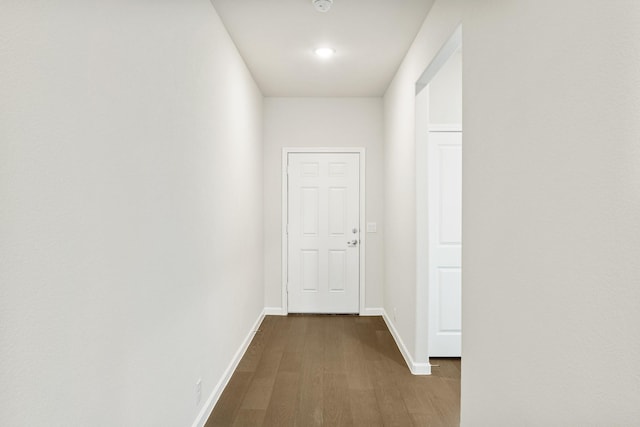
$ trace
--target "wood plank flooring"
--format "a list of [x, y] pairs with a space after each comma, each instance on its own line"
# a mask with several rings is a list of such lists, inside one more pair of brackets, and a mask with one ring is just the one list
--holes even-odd
[[266, 317], [208, 420], [206, 427], [229, 426], [298, 426], [302, 427], [323, 426], [419, 426], [450, 427], [459, 425], [460, 379], [460, 359], [432, 359], [432, 376], [413, 376], [408, 369], [382, 317], [292, 315], [287, 317], [273, 316]]

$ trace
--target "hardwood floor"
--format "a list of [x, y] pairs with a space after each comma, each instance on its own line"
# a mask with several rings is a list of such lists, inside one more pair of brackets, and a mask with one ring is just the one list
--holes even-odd
[[390, 333], [381, 317], [293, 315], [287, 317], [273, 316], [266, 317], [208, 420], [206, 427], [223, 426], [368, 426], [419, 426], [450, 427], [459, 425], [460, 379], [460, 359], [432, 359], [432, 376], [412, 376]]

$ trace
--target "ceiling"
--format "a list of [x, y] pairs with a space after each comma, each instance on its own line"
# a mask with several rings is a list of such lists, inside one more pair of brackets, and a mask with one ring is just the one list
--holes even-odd
[[[262, 92], [266, 96], [297, 96], [302, 97], [329, 96], [382, 96], [411, 44], [434, 0], [335, 0], [330, 10], [324, 13], [316, 11], [311, 0], [211, 0]], [[314, 49], [323, 46], [332, 47], [336, 52], [331, 59], [321, 59], [314, 54]]]

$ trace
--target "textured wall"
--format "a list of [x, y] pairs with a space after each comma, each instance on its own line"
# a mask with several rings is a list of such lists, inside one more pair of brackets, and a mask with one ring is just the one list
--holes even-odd
[[574, 1], [476, 2], [463, 24], [464, 63], [463, 238], [463, 338], [462, 421], [463, 426], [492, 425], [570, 426], [635, 426], [640, 418], [640, 313], [640, 136], [640, 3], [632, 1]]
[[428, 110], [429, 123], [434, 124], [460, 124], [462, 121], [462, 52], [458, 51], [445, 63], [429, 85], [429, 112]]
[[[262, 258], [262, 97], [208, 0], [170, 1], [68, 1], [50, 2], [3, 1], [0, 12], [0, 282], [0, 426], [187, 426], [193, 421], [263, 307]], [[195, 382], [202, 377], [202, 403], [196, 406]]]
[[384, 96], [384, 133], [385, 213], [385, 274], [384, 307], [399, 334], [415, 361], [425, 362], [427, 323], [416, 320], [426, 317], [416, 312], [416, 262], [426, 262], [426, 260], [416, 260], [416, 191], [415, 84], [425, 69], [459, 24], [463, 8], [462, 0], [449, 0], [435, 3]]

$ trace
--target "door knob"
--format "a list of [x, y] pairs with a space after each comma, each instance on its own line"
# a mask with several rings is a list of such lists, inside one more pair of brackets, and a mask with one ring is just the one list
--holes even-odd
[[357, 246], [358, 242], [358, 241], [359, 240], [355, 239], [351, 241], [346, 242], [349, 247], [353, 247]]

